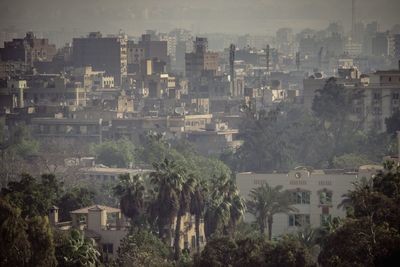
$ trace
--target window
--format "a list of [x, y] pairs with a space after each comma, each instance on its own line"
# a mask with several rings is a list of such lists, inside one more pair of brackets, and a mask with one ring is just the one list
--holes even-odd
[[322, 190], [324, 191], [319, 192], [319, 201], [320, 205], [331, 205], [332, 203], [332, 192], [327, 190]]
[[392, 98], [398, 100], [399, 98], [399, 93], [393, 93], [392, 96]]
[[109, 243], [105, 243], [107, 244], [103, 244], [103, 252], [109, 254], [113, 254], [113, 244]]
[[196, 246], [196, 237], [193, 235], [191, 238], [191, 248], [193, 248], [193, 250]]
[[381, 94], [379, 93], [374, 93], [373, 95], [373, 99], [377, 100], [381, 98]]
[[381, 115], [381, 108], [379, 107], [374, 107], [372, 113], [374, 115]]
[[290, 192], [290, 202], [293, 204], [310, 204], [310, 192], [308, 191], [293, 191], [295, 192]]
[[308, 214], [290, 214], [289, 217], [289, 226], [300, 227], [305, 226], [310, 224], [310, 215]]
[[329, 214], [321, 214], [320, 217], [320, 225], [323, 226], [327, 226], [331, 221], [331, 215]]

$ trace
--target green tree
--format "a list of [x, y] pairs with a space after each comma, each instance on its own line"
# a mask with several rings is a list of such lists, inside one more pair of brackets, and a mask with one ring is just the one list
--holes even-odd
[[222, 237], [209, 240], [201, 254], [201, 257], [198, 266], [202, 267], [203, 266], [223, 267], [224, 266], [233, 266], [236, 260], [235, 255], [235, 250], [237, 249], [237, 245], [235, 241], [228, 237]]
[[27, 226], [25, 221], [21, 218], [21, 214], [20, 210], [12, 206], [0, 196], [0, 266], [26, 266], [30, 258], [32, 253], [32, 249], [26, 231]]
[[27, 231], [28, 239], [32, 249], [32, 255], [29, 262], [29, 266], [55, 266], [57, 262], [55, 255], [55, 249], [51, 227], [50, 228], [48, 217], [36, 216], [27, 220]]
[[66, 221], [71, 220], [70, 211], [71, 211], [94, 204], [94, 200], [95, 194], [94, 192], [84, 187], [73, 187], [66, 191], [57, 202], [57, 205], [59, 209], [59, 221]]
[[345, 153], [351, 149], [348, 140], [352, 140], [358, 131], [362, 130], [362, 117], [359, 124], [355, 124], [355, 122], [350, 120], [350, 117], [355, 101], [362, 100], [363, 96], [362, 90], [351, 90], [347, 89], [342, 85], [337, 83], [336, 78], [329, 78], [323, 88], [319, 89], [313, 101], [312, 109], [315, 116], [319, 119], [321, 127], [324, 131], [326, 140], [328, 140], [331, 144], [331, 155], [329, 158], [332, 160], [334, 156], [335, 156]]
[[129, 167], [130, 163], [133, 163], [135, 159], [135, 148], [132, 142], [126, 139], [121, 139], [116, 141], [107, 141], [100, 144], [94, 145], [91, 148], [92, 153], [96, 156], [97, 161], [108, 166], [114, 166], [123, 168], [124, 167]]
[[274, 247], [271, 252], [266, 255], [267, 262], [266, 266], [284, 266], [293, 267], [302, 266], [307, 267], [316, 266], [313, 261], [312, 257], [308, 251], [305, 247], [301, 245], [301, 243], [294, 239], [284, 238], [278, 242], [274, 243]]
[[289, 196], [287, 191], [281, 191], [283, 187], [281, 186], [272, 187], [266, 184], [251, 190], [249, 195], [249, 199], [247, 203], [248, 209], [249, 212], [254, 215], [259, 226], [262, 235], [264, 235], [265, 229], [268, 225], [268, 237], [270, 241], [272, 237], [273, 216], [278, 213], [286, 213], [291, 211], [295, 211], [296, 209], [292, 207], [289, 200]]
[[114, 195], [120, 198], [120, 208], [124, 215], [131, 219], [131, 222], [135, 225], [139, 225], [143, 223], [143, 217], [145, 209], [145, 188], [142, 177], [138, 175], [131, 176], [128, 174], [118, 176], [120, 181], [118, 185], [114, 187]]
[[360, 166], [375, 163], [368, 159], [366, 155], [351, 153], [347, 154], [346, 154], [339, 156], [333, 158], [333, 166], [334, 168], [345, 169], [358, 169]]
[[204, 179], [197, 178], [195, 181], [194, 189], [193, 189], [191, 198], [190, 209], [191, 214], [195, 216], [195, 224], [196, 244], [196, 248], [198, 255], [200, 252], [200, 224], [201, 220], [204, 216], [205, 209], [206, 205], [206, 199], [208, 192], [208, 185], [206, 180]]
[[392, 136], [395, 136], [398, 130], [399, 132], [400, 130], [400, 110], [397, 110], [397, 111], [390, 116], [390, 117], [385, 119], [386, 128], [386, 132]]
[[266, 266], [267, 261], [267, 257], [270, 255], [274, 245], [270, 242], [266, 241], [264, 237], [260, 236], [254, 238], [247, 238], [236, 240], [237, 246], [238, 246], [235, 252], [235, 261], [234, 266]]
[[395, 167], [393, 163], [386, 163], [384, 171], [378, 173], [372, 180], [357, 184], [354, 190], [350, 191], [347, 195], [346, 205], [351, 207], [351, 217], [345, 220], [332, 231], [324, 240], [321, 253], [319, 257], [319, 262], [324, 266], [389, 266], [393, 262], [399, 262], [400, 242], [400, 217], [398, 212], [398, 208], [400, 203], [400, 167]]
[[33, 155], [36, 155], [38, 151], [39, 147], [39, 143], [31, 137], [30, 129], [25, 125], [24, 124], [20, 124], [15, 127], [11, 130], [9, 141], [10, 146], [9, 149], [15, 150], [17, 154], [23, 158], [27, 158]]
[[298, 241], [286, 237], [281, 240], [273, 242], [261, 237], [240, 239], [236, 241], [225, 236], [224, 237], [214, 238], [208, 242], [198, 262], [195, 266], [230, 266], [234, 267], [249, 266], [272, 267], [279, 266], [298, 267], [315, 266], [309, 253]]
[[61, 188], [62, 184], [58, 182], [55, 176], [45, 174], [41, 176], [41, 181], [39, 184], [36, 179], [28, 174], [22, 174], [20, 181], [10, 182], [6, 188], [2, 188], [1, 194], [5, 199], [14, 204], [21, 209], [21, 213], [22, 217], [46, 216], [51, 207], [55, 205], [61, 193]]
[[66, 234], [62, 233], [57, 233], [56, 244], [56, 256], [58, 260], [60, 266], [71, 267], [81, 267], [88, 266], [92, 267], [96, 266], [99, 262], [99, 258], [100, 254], [96, 248], [96, 245], [93, 239], [85, 238], [83, 234], [79, 231], [74, 229]]
[[160, 266], [168, 266], [169, 249], [163, 242], [150, 232], [144, 229], [140, 228], [133, 228], [130, 232], [121, 242], [120, 246], [118, 250], [118, 256], [117, 261], [118, 265], [123, 267], [128, 266], [147, 266], [151, 267]]
[[55, 266], [57, 262], [55, 256], [53, 238], [49, 223], [47, 217], [36, 216], [25, 218], [21, 217], [21, 213], [19, 209], [13, 206], [8, 202], [4, 198], [0, 197], [0, 235], [1, 239], [0, 246], [0, 266]]
[[235, 155], [235, 159], [228, 159], [240, 165], [236, 168], [237, 170], [267, 172], [276, 170], [279, 171], [286, 171], [291, 169], [297, 165], [306, 165], [317, 166], [322, 165], [327, 161], [326, 152], [329, 147], [324, 140], [324, 137], [321, 132], [321, 128], [317, 120], [300, 107], [281, 104], [268, 112], [262, 111], [255, 113], [250, 110], [246, 112], [244, 117], [240, 126], [240, 137], [244, 140], [243, 144], [238, 150]]
[[181, 232], [181, 223], [182, 217], [186, 215], [190, 210], [191, 197], [193, 193], [194, 183], [195, 185], [195, 180], [193, 176], [188, 176], [188, 177], [184, 179], [181, 190], [179, 193], [179, 208], [176, 219], [175, 235], [174, 242], [174, 250], [175, 254], [174, 255], [176, 261], [180, 258], [181, 250], [180, 246]]
[[154, 166], [155, 171], [150, 174], [151, 182], [155, 187], [157, 194], [156, 204], [159, 235], [161, 239], [163, 239], [166, 244], [170, 244], [171, 238], [172, 226], [179, 210], [180, 204], [180, 193], [185, 180], [186, 171], [173, 161], [166, 159], [160, 163], [155, 163]]
[[245, 202], [240, 196], [235, 182], [230, 177], [222, 176], [211, 180], [211, 190], [206, 202], [205, 221], [205, 233], [207, 238], [214, 234], [220, 235], [221, 234], [227, 234], [233, 237], [235, 233], [236, 226], [241, 220], [244, 214], [245, 208]]

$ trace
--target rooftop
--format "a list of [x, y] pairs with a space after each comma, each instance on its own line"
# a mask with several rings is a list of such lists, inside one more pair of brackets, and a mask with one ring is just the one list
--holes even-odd
[[97, 205], [94, 205], [86, 207], [76, 210], [69, 212], [72, 214], [86, 214], [90, 212], [88, 211], [101, 211], [105, 210], [107, 214], [108, 213], [118, 213], [122, 211], [120, 209], [96, 204]]

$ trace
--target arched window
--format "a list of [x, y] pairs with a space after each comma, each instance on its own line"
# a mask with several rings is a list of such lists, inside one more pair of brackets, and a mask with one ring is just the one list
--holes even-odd
[[332, 191], [325, 188], [319, 191], [318, 190], [319, 198], [319, 204], [322, 205], [332, 205]]
[[293, 204], [310, 204], [310, 196], [311, 192], [310, 191], [298, 188], [294, 190], [288, 190], [290, 198], [290, 202]]

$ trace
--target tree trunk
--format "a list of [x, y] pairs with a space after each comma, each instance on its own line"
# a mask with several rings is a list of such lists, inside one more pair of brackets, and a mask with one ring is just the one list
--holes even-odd
[[196, 250], [199, 255], [200, 252], [200, 217], [199, 215], [195, 215], [195, 227], [196, 243]]
[[180, 237], [181, 219], [181, 213], [178, 213], [176, 223], [175, 231], [174, 246], [174, 254], [175, 260], [179, 260], [181, 251], [180, 246]]
[[265, 220], [262, 220], [259, 224], [261, 235], [264, 236], [265, 232]]
[[268, 218], [268, 239], [271, 240], [272, 238], [272, 229], [273, 219], [272, 215], [269, 215]]
[[163, 223], [162, 223], [160, 219], [157, 220], [159, 220], [158, 222], [158, 226], [159, 234], [158, 232], [159, 238], [165, 242], [164, 232], [165, 232]]

